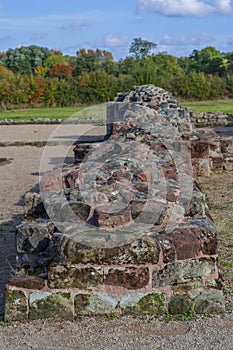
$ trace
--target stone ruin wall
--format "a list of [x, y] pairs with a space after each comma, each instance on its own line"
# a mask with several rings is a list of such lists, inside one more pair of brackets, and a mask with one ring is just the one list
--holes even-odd
[[18, 226], [16, 235], [17, 255], [17, 274], [8, 282], [5, 300], [5, 321], [52, 317], [71, 318], [84, 315], [99, 315], [150, 314], [154, 315], [196, 313], [224, 313], [224, 302], [218, 268], [218, 238], [205, 199], [193, 177], [190, 156], [197, 153], [195, 130], [190, 122], [189, 110], [180, 107], [172, 95], [154, 86], [142, 86], [127, 94], [119, 94], [115, 102], [108, 104], [107, 117], [107, 138], [101, 143], [78, 142], [74, 148], [76, 163], [62, 165], [42, 178], [41, 193], [28, 193], [25, 197], [25, 220]]
[[[162, 115], [172, 116], [172, 120], [179, 120], [178, 130], [186, 135], [189, 134], [189, 139], [191, 143], [191, 154], [194, 171], [196, 176], [210, 176], [212, 172], [231, 171], [233, 170], [233, 137], [216, 133], [213, 129], [208, 129], [215, 127], [233, 127], [233, 115], [229, 114], [215, 113], [211, 112], [207, 113], [202, 113], [190, 110], [186, 108], [182, 108], [174, 97], [170, 95], [170, 100], [168, 96], [163, 97], [159, 94], [155, 97], [157, 93], [153, 95], [153, 91], [147, 95], [145, 99], [140, 96], [140, 92], [136, 89], [128, 93], [119, 93], [116, 101], [127, 102], [135, 102], [143, 104], [147, 103], [149, 107], [154, 108]], [[184, 125], [184, 115], [189, 122], [188, 125]], [[149, 87], [148, 90], [154, 89]]]
[[209, 128], [218, 127], [226, 127], [224, 126], [232, 127], [233, 125], [233, 114], [231, 113], [226, 113], [226, 114], [219, 112], [206, 112], [190, 111], [190, 118], [192, 122], [196, 127], [200, 128], [204, 128], [209, 127]]

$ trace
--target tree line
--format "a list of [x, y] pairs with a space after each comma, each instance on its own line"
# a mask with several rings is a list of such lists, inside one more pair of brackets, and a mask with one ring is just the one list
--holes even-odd
[[200, 100], [233, 97], [233, 52], [223, 53], [210, 45], [202, 50], [193, 50], [190, 56], [178, 58], [167, 53], [153, 53], [156, 47], [155, 43], [139, 38], [135, 38], [129, 48], [129, 55], [120, 61], [114, 61], [112, 53], [106, 50], [80, 49], [75, 56], [63, 55], [62, 51], [32, 45], [27, 47], [23, 46], [15, 49], [9, 49], [5, 52], [0, 52], [0, 108], [8, 108], [20, 106], [71, 106], [79, 104], [91, 104], [105, 102], [113, 99], [117, 92], [130, 90], [134, 85], [153, 84], [171, 92], [178, 97], [185, 99]]

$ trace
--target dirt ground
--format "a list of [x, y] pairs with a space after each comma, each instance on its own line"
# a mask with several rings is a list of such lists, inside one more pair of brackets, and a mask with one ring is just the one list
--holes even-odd
[[[0, 246], [1, 250], [0, 257], [0, 319], [2, 319], [4, 302], [4, 293], [5, 283], [13, 273], [15, 262], [14, 239], [15, 227], [19, 224], [22, 219], [24, 214], [23, 207], [23, 199], [26, 192], [38, 189], [40, 165], [41, 159], [45, 148], [40, 145], [50, 141], [54, 142], [56, 146], [47, 146], [50, 166], [51, 167], [60, 162], [60, 155], [63, 154], [68, 157], [73, 157], [73, 144], [77, 137], [90, 134], [96, 135], [105, 133], [105, 127], [94, 127], [90, 125], [79, 124], [81, 125], [18, 125], [0, 126]], [[46, 170], [42, 167], [42, 171]]]

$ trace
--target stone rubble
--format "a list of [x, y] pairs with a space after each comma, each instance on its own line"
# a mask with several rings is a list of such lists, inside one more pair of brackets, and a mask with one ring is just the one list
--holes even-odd
[[[82, 142], [76, 145], [74, 151], [76, 163], [72, 164], [63, 164], [44, 176], [41, 183], [41, 193], [27, 193], [25, 199], [25, 221], [18, 227], [16, 235], [17, 255], [17, 274], [8, 283], [6, 291], [6, 306], [5, 321], [57, 317], [73, 318], [81, 315], [142, 314], [183, 314], [190, 312], [196, 314], [221, 313], [225, 310], [221, 282], [218, 269], [218, 238], [205, 199], [193, 177], [192, 162], [198, 159], [213, 160], [218, 144], [197, 141], [196, 131], [190, 120], [189, 110], [181, 107], [172, 95], [157, 87], [147, 85], [138, 87], [132, 92], [118, 95], [115, 101], [107, 105], [107, 136], [103, 142], [89, 143]], [[231, 151], [231, 145], [225, 143], [224, 151]]]

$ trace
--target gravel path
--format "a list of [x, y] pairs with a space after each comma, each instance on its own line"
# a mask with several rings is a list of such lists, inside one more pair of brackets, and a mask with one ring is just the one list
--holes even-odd
[[[125, 317], [112, 319], [102, 318], [80, 318], [74, 321], [64, 320], [46, 320], [17, 323], [0, 326], [0, 350], [25, 350], [34, 349], [57, 350], [62, 349], [79, 350], [119, 350], [123, 349], [148, 350], [164, 349], [211, 350], [233, 350], [233, 312], [225, 315], [208, 318], [200, 318], [190, 321], [175, 321], [167, 323], [146, 317]], [[15, 227], [23, 217], [23, 206], [22, 198], [25, 192], [38, 185], [38, 175], [40, 159], [44, 148], [28, 146], [9, 147], [0, 147], [0, 159], [6, 158], [10, 161], [0, 163], [0, 191], [1, 195], [0, 206], [0, 245], [1, 249], [0, 260], [0, 318], [3, 313], [3, 299], [5, 283], [13, 272], [15, 255], [14, 246], [14, 233]], [[0, 126], [0, 142], [46, 141], [56, 127], [53, 125], [25, 125], [21, 126]], [[69, 129], [64, 139], [74, 140], [74, 130]], [[88, 126], [79, 127], [80, 134], [84, 133]]]
[[140, 318], [124, 317], [119, 319], [109, 320], [105, 318], [82, 318], [74, 321], [48, 320], [43, 320], [24, 323], [15, 323], [12, 325], [0, 328], [0, 346], [1, 350], [27, 350], [32, 349], [61, 350], [67, 349], [74, 350], [124, 350], [128, 349], [139, 350], [202, 350], [232, 350], [233, 346], [233, 330], [232, 325], [233, 319], [232, 315], [222, 317], [216, 316], [211, 319], [198, 319], [194, 321], [180, 321], [165, 323], [155, 319], [153, 320]]

